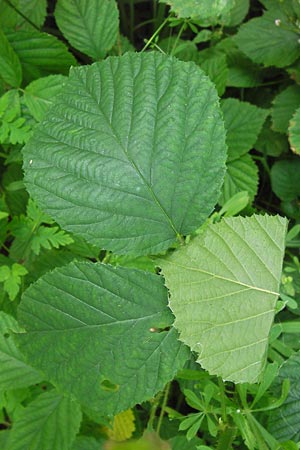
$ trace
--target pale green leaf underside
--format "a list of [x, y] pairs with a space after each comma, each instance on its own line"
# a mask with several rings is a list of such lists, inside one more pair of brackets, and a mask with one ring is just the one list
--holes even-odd
[[288, 132], [289, 139], [290, 145], [292, 150], [295, 154], [300, 155], [300, 108], [298, 108], [290, 121]]
[[202, 224], [212, 210], [218, 198], [224, 175], [226, 154], [225, 134], [216, 92], [211, 82], [195, 64], [185, 62], [157, 53], [138, 54], [128, 53], [121, 57], [110, 57], [100, 63], [73, 69], [67, 83], [24, 151], [24, 163], [26, 183], [31, 194], [45, 211], [50, 215], [64, 228], [83, 237], [91, 243], [118, 253], [148, 254], [161, 252], [169, 247], [179, 235], [189, 234]]
[[90, 56], [96, 60], [104, 57], [117, 40], [119, 24], [118, 9], [115, 0], [58, 0], [55, 11], [55, 18], [58, 26], [65, 37], [73, 47]]
[[218, 202], [221, 206], [237, 193], [243, 191], [247, 191], [249, 195], [250, 202], [252, 202], [257, 192], [258, 184], [259, 180], [258, 173], [258, 167], [249, 154], [245, 154], [239, 158], [232, 161], [228, 162], [227, 166], [227, 170], [222, 188], [221, 195]]
[[234, 382], [257, 382], [264, 366], [269, 332], [273, 320], [280, 279], [287, 220], [278, 216], [254, 216], [245, 218], [240, 217], [224, 219], [220, 223], [208, 226], [202, 234], [160, 263], [170, 292], [170, 306], [176, 317], [175, 326], [180, 331], [180, 339], [199, 355], [198, 362], [211, 373]]
[[171, 10], [179, 17], [184, 18], [193, 17], [197, 17], [201, 20], [206, 21], [211, 21], [212, 24], [217, 23], [221, 16], [222, 15], [228, 13], [235, 4], [234, 0], [200, 0], [202, 1], [194, 0], [160, 0], [161, 2], [166, 3], [171, 6]]
[[0, 368], [1, 366], [0, 375], [0, 391], [22, 388], [32, 385], [42, 380], [41, 375], [34, 369], [25, 363], [24, 358], [20, 351], [16, 347], [12, 335], [15, 332], [20, 332], [21, 330], [14, 318], [0, 311]]
[[34, 366], [43, 370], [49, 380], [61, 387], [64, 391], [73, 393], [83, 404], [106, 415], [114, 414], [152, 397], [168, 382], [183, 365], [187, 357], [188, 351], [177, 339], [177, 333], [174, 328], [163, 330], [173, 324], [173, 316], [167, 306], [167, 291], [163, 284], [163, 280], [159, 276], [137, 270], [83, 262], [70, 264], [45, 275], [27, 290], [19, 307], [19, 317], [28, 333], [17, 335], [19, 346]]
[[54, 390], [42, 394], [33, 400], [17, 417], [10, 432], [9, 438], [6, 450], [66, 450], [70, 448], [79, 430], [81, 419], [81, 415], [80, 406], [74, 401], [58, 393]]

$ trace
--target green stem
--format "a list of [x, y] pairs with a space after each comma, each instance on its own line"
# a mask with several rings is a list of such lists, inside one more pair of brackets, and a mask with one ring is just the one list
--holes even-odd
[[169, 382], [166, 386], [165, 388], [163, 400], [159, 417], [156, 430], [158, 435], [159, 435], [160, 430], [162, 423], [163, 417], [165, 413], [165, 408], [166, 408], [170, 390], [171, 383]]
[[9, 0], [5, 0], [5, 4], [6, 3], [19, 15], [27, 22], [33, 27], [37, 30], [40, 31], [39, 27], [38, 27], [26, 16]]
[[163, 393], [161, 391], [154, 399], [152, 407], [151, 407], [149, 419], [147, 427], [151, 432], [153, 430], [154, 418], [155, 420], [156, 412], [158, 407]]
[[223, 380], [219, 377], [218, 378], [218, 383], [220, 390], [221, 407], [221, 411], [223, 423], [227, 423], [227, 419], [226, 404], [226, 399], [225, 388]]
[[177, 35], [173, 46], [170, 54], [173, 55], [182, 34], [186, 27], [186, 22], [184, 21]]
[[169, 21], [169, 17], [168, 16], [155, 32], [147, 41], [145, 45], [141, 51], [142, 52], [144, 52], [150, 45], [155, 38], [160, 32], [168, 22]]

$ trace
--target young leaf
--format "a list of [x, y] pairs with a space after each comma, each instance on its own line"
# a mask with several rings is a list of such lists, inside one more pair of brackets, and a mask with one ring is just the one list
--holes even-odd
[[41, 375], [34, 369], [24, 362], [24, 357], [14, 344], [12, 333], [18, 332], [22, 331], [15, 319], [1, 311], [0, 314], [0, 363], [1, 367], [0, 376], [0, 385], [1, 391], [22, 388], [32, 385], [41, 381]]
[[53, 103], [54, 99], [56, 95], [62, 88], [66, 80], [65, 76], [59, 75], [50, 75], [50, 76], [38, 79], [29, 84], [25, 89], [24, 94], [24, 99], [27, 106], [29, 110], [32, 115], [37, 121], [41, 121], [44, 117], [45, 113]]
[[284, 403], [269, 416], [269, 430], [273, 435], [277, 439], [280, 441], [291, 440], [298, 442], [300, 438], [300, 430], [299, 428], [300, 416], [300, 353], [299, 352], [292, 356], [284, 363], [280, 369], [279, 374], [274, 383], [273, 389], [276, 394], [277, 395], [280, 390], [282, 382], [286, 379], [290, 379], [290, 390], [287, 398]]
[[73, 400], [58, 393], [54, 390], [43, 393], [32, 401], [18, 416], [12, 427], [7, 445], [6, 450], [65, 450], [70, 448], [79, 430], [81, 419], [81, 415], [80, 406]]
[[293, 63], [300, 55], [299, 35], [296, 29], [285, 14], [277, 8], [273, 10], [267, 11], [261, 17], [255, 18], [242, 25], [236, 37], [236, 41], [240, 49], [255, 62], [263, 64], [267, 66], [285, 67]]
[[20, 289], [21, 281], [21, 277], [28, 273], [27, 269], [23, 266], [15, 262], [11, 267], [4, 265], [0, 267], [0, 282], [3, 282], [4, 291], [8, 293], [9, 298], [12, 302], [15, 299]]
[[280, 280], [287, 220], [278, 216], [254, 216], [245, 218], [239, 217], [224, 219], [219, 223], [208, 226], [205, 231], [185, 246], [176, 251], [165, 260], [161, 260], [161, 266], [171, 295], [170, 306], [176, 317], [175, 326], [180, 331], [180, 339], [199, 355], [198, 362], [212, 374], [219, 375], [224, 379], [236, 382], [258, 382], [264, 365], [269, 332], [274, 316]]
[[258, 176], [258, 170], [257, 166], [249, 154], [245, 154], [239, 158], [232, 161], [228, 162], [227, 166], [227, 170], [222, 188], [221, 196], [218, 201], [219, 205], [224, 205], [225, 202], [229, 201], [229, 199], [239, 192], [243, 191], [247, 191], [249, 195], [250, 202], [252, 202], [257, 192], [259, 179]]
[[289, 140], [291, 147], [292, 150], [295, 154], [300, 155], [300, 107], [299, 107], [294, 114], [290, 122], [289, 128], [288, 130]]
[[54, 218], [62, 227], [83, 237], [92, 244], [119, 253], [131, 253], [137, 255], [161, 252], [169, 247], [178, 236], [191, 233], [203, 223], [212, 210], [218, 198], [224, 175], [226, 154], [225, 134], [216, 92], [212, 84], [198, 67], [158, 53], [127, 54], [121, 57], [110, 57], [100, 63], [71, 70], [70, 77], [63, 90], [56, 98], [54, 106], [48, 112], [44, 122], [37, 127], [35, 136], [24, 149], [24, 164], [27, 188], [42, 208]]
[[253, 147], [262, 128], [264, 122], [269, 112], [266, 110], [258, 107], [247, 102], [242, 102], [233, 98], [229, 98], [222, 101], [221, 105], [224, 117], [225, 125], [227, 132], [226, 140], [228, 147], [228, 162], [238, 158], [248, 152]]
[[2, 30], [0, 28], [0, 76], [6, 83], [15, 88], [20, 86], [22, 79], [22, 68], [19, 59], [17, 55], [10, 44]]
[[54, 36], [46, 33], [39, 32], [35, 30], [27, 31], [17, 30], [19, 31], [10, 31], [5, 34], [10, 44], [19, 58], [22, 66], [24, 79], [27, 83], [33, 80], [53, 73], [55, 74], [59, 73], [67, 75], [71, 65], [76, 65], [76, 61], [72, 54], [68, 52], [66, 45]]
[[73, 243], [73, 239], [67, 234], [63, 231], [56, 227], [46, 227], [41, 225], [36, 232], [32, 237], [31, 246], [32, 251], [37, 255], [39, 255], [41, 248], [50, 249], [53, 247], [57, 248]]
[[117, 41], [119, 25], [118, 9], [115, 0], [58, 0], [56, 5], [55, 14], [55, 18], [58, 26], [65, 37], [73, 47], [90, 56], [95, 60], [102, 59]]
[[297, 108], [300, 106], [300, 86], [296, 85], [292, 85], [285, 89], [276, 96], [273, 101], [273, 106], [271, 114], [272, 118], [272, 126], [273, 130], [283, 133], [287, 133], [289, 124], [289, 122]]
[[[172, 324], [173, 317], [167, 306], [167, 291], [160, 276], [136, 270], [77, 261], [45, 275], [27, 289], [19, 308], [20, 321], [29, 332], [17, 335], [17, 340], [22, 350], [28, 357], [31, 363], [45, 372], [48, 378], [67, 392], [73, 393], [84, 404], [104, 415], [113, 415], [153, 396], [182, 368], [187, 357], [187, 349], [179, 343], [177, 333], [174, 328], [168, 329]], [[36, 318], [32, 322], [32, 314]]]

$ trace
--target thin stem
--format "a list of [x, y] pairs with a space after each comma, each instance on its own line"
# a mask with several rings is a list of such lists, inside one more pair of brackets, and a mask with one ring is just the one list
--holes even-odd
[[159, 403], [163, 393], [162, 392], [158, 392], [160, 393], [154, 398], [153, 404], [150, 411], [150, 415], [148, 423], [147, 428], [152, 431], [153, 429], [153, 425], [156, 414], [157, 409], [159, 405]]
[[186, 22], [184, 21], [177, 35], [173, 46], [170, 54], [173, 55], [174, 55], [174, 52], [180, 39], [183, 32], [186, 26]]
[[160, 32], [167, 23], [169, 21], [169, 17], [168, 16], [155, 32], [146, 43], [141, 52], [144, 52], [150, 45], [155, 38]]
[[35, 24], [26, 16], [9, 0], [5, 0], [5, 4], [6, 3], [19, 15], [27, 22], [33, 27], [37, 30], [40, 31], [39, 27]]
[[168, 382], [165, 388], [163, 400], [159, 417], [156, 430], [158, 435], [159, 435], [160, 430], [162, 423], [163, 417], [165, 413], [165, 409], [167, 405], [170, 389], [171, 384], [172, 383]]
[[226, 405], [226, 401], [225, 388], [223, 380], [219, 377], [218, 378], [218, 383], [220, 390], [221, 408], [222, 419], [224, 423], [227, 423], [227, 418]]

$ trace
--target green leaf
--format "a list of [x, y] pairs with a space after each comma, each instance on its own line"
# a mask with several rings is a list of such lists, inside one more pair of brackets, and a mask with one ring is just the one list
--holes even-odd
[[229, 98], [222, 101], [221, 105], [224, 117], [225, 125], [227, 132], [226, 140], [228, 147], [228, 161], [232, 161], [247, 153], [254, 145], [261, 130], [264, 122], [268, 114], [268, 111], [246, 102], [242, 102], [233, 98]]
[[298, 352], [290, 357], [280, 368], [278, 377], [277, 377], [273, 386], [273, 389], [276, 394], [280, 391], [281, 385], [285, 379], [290, 379], [290, 390], [288, 396], [283, 404], [279, 408], [274, 410], [269, 416], [269, 424], [268, 428], [274, 437], [280, 441], [291, 440], [298, 442], [300, 438], [299, 422], [300, 420], [300, 353]]
[[[17, 7], [19, 11], [21, 11], [25, 17], [29, 19], [36, 27], [40, 28], [44, 23], [47, 11], [47, 0], [11, 0], [10, 3]], [[4, 0], [0, 0], [0, 7], [1, 13], [0, 20], [0, 24], [3, 28], [10, 29], [16, 29], [31, 30], [35, 29], [32, 24], [23, 17], [15, 10]]]
[[90, 436], [78, 436], [75, 441], [73, 447], [72, 445], [72, 450], [102, 450], [103, 446], [94, 438]]
[[76, 65], [76, 61], [72, 54], [68, 52], [67, 48], [64, 43], [59, 40], [55, 37], [49, 34], [36, 31], [25, 31], [19, 30], [15, 32], [11, 31], [5, 33], [10, 44], [19, 58], [22, 66], [24, 78], [26, 84], [34, 79], [51, 74], [55, 74], [59, 73], [67, 75], [71, 65]]
[[29, 84], [25, 89], [24, 94], [24, 98], [25, 102], [28, 107], [30, 112], [34, 118], [38, 121], [42, 120], [46, 112], [53, 103], [55, 97], [60, 91], [64, 85], [66, 78], [61, 75], [50, 75], [50, 76], [38, 79]]
[[225, 26], [229, 27], [233, 27], [238, 25], [243, 21], [247, 14], [249, 9], [250, 4], [250, 0], [235, 0], [234, 5], [231, 9], [227, 19], [225, 21]]
[[160, 0], [160, 2], [165, 3], [171, 6], [171, 11], [175, 13], [178, 17], [182, 18], [186, 18], [191, 17], [200, 19], [203, 22], [207, 22], [208, 25], [217, 23], [221, 20], [221, 16], [229, 12], [235, 4], [235, 0], [204, 0], [200, 1], [194, 0]]
[[0, 391], [23, 388], [42, 381], [41, 376], [37, 371], [25, 363], [24, 358], [20, 351], [17, 348], [13, 340], [12, 333], [21, 332], [22, 330], [14, 318], [1, 311], [0, 314], [0, 363], [1, 367], [0, 376]]
[[64, 36], [73, 47], [90, 56], [95, 60], [102, 59], [117, 41], [119, 25], [119, 17], [117, 5], [114, 0], [58, 0], [56, 5], [55, 14], [55, 19], [58, 26]]
[[4, 282], [4, 291], [8, 293], [10, 301], [13, 301], [16, 297], [20, 289], [22, 280], [20, 278], [28, 273], [27, 269], [23, 266], [15, 262], [11, 267], [7, 266], [0, 266], [0, 282]]
[[272, 166], [271, 171], [271, 181], [272, 189], [279, 198], [284, 201], [290, 201], [296, 199], [300, 196], [300, 185], [299, 181], [300, 177], [300, 160], [295, 158], [296, 159], [278, 161]]
[[290, 121], [288, 132], [291, 149], [295, 154], [300, 155], [300, 107], [299, 107], [294, 114], [291, 120]]
[[249, 154], [246, 154], [241, 157], [232, 161], [228, 162], [227, 166], [227, 170], [222, 188], [221, 195], [218, 201], [219, 204], [222, 205], [226, 202], [232, 197], [239, 192], [248, 191], [250, 204], [253, 200], [257, 192], [259, 179], [258, 174], [258, 167]]
[[33, 365], [43, 370], [51, 381], [61, 387], [64, 391], [73, 393], [82, 403], [106, 415], [111, 415], [151, 398], [182, 368], [187, 357], [187, 350], [177, 339], [177, 333], [174, 328], [168, 329], [172, 324], [173, 317], [167, 306], [167, 291], [163, 284], [161, 277], [146, 272], [130, 269], [83, 262], [75, 262], [45, 275], [27, 289], [19, 308], [19, 317], [28, 332], [17, 336], [18, 343]]
[[66, 450], [70, 448], [79, 430], [81, 419], [81, 415], [80, 406], [73, 400], [58, 393], [54, 390], [43, 393], [31, 402], [18, 416], [12, 427], [9, 438], [6, 450]]
[[[285, 67], [293, 63], [300, 55], [299, 35], [297, 30], [282, 11], [276, 9], [265, 12], [262, 16], [251, 20], [241, 26], [236, 36], [236, 41], [240, 49], [250, 58], [255, 62], [268, 66]], [[277, 27], [276, 23], [280, 24]]]
[[[224, 94], [227, 82], [228, 70], [226, 59], [226, 54], [216, 54], [204, 59], [200, 66], [209, 77], [215, 85], [219, 96]], [[201, 55], [202, 51], [198, 54]]]
[[19, 87], [21, 83], [22, 79], [22, 68], [18, 56], [10, 44], [2, 30], [0, 28], [0, 77], [8, 84], [13, 87]]
[[296, 110], [300, 105], [300, 86], [296, 85], [292, 85], [285, 89], [279, 94], [274, 98], [272, 112], [271, 114], [272, 118], [272, 126], [273, 130], [283, 133], [287, 133], [290, 119]]
[[288, 151], [289, 147], [288, 143], [287, 136], [280, 133], [272, 130], [270, 126], [270, 118], [268, 118], [263, 127], [261, 131], [255, 144], [255, 149], [261, 152], [266, 155], [273, 156], [278, 156]]
[[69, 80], [43, 122], [36, 129], [35, 135], [24, 150], [24, 164], [26, 185], [35, 200], [48, 213], [65, 229], [81, 236], [94, 245], [119, 253], [131, 253], [137, 255], [161, 252], [169, 247], [179, 235], [189, 234], [201, 225], [212, 210], [218, 198], [224, 175], [226, 154], [225, 134], [216, 92], [212, 84], [198, 67], [158, 53], [126, 54], [121, 57], [109, 57], [102, 62], [88, 66], [72, 69]]
[[184, 247], [177, 250], [165, 260], [161, 260], [161, 265], [170, 293], [170, 306], [176, 317], [175, 326], [180, 331], [180, 339], [199, 355], [197, 361], [212, 374], [220, 375], [223, 379], [237, 382], [257, 382], [261, 375], [265, 362], [269, 331], [274, 317], [280, 280], [287, 220], [278, 216], [255, 216], [245, 218], [237, 217], [224, 219], [219, 223], [210, 225], [197, 237]]
[[63, 231], [56, 227], [50, 227], [40, 226], [35, 234], [32, 239], [31, 246], [32, 251], [37, 255], [40, 253], [41, 248], [50, 249], [53, 247], [57, 248], [73, 243], [73, 239], [67, 234]]

